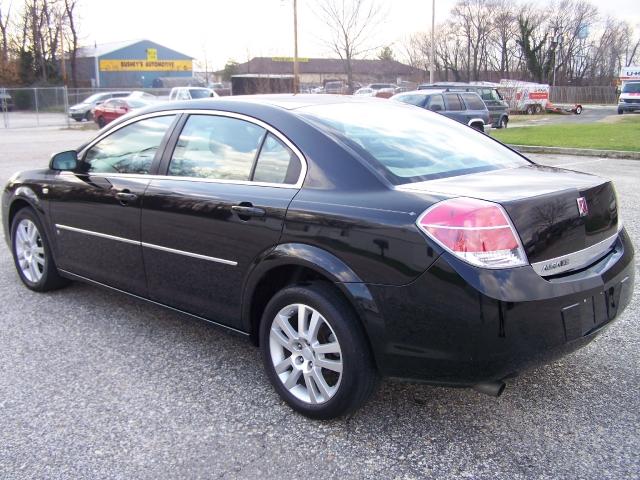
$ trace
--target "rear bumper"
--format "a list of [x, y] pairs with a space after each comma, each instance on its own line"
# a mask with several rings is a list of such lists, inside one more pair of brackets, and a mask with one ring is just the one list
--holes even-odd
[[634, 251], [627, 235], [623, 230], [614, 251], [581, 272], [550, 280], [540, 277], [529, 267], [507, 270], [483, 270], [464, 264], [444, 254], [417, 281], [402, 287], [370, 286], [383, 318], [372, 341], [379, 369], [383, 375], [438, 384], [469, 386], [483, 381], [498, 380], [518, 373], [530, 367], [551, 361], [586, 345], [616, 318], [629, 303], [633, 291], [635, 268], [633, 261]]

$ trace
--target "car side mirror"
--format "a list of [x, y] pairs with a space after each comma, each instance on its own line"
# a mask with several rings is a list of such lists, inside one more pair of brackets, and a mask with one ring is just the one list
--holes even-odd
[[76, 150], [71, 150], [58, 153], [52, 156], [50, 162], [50, 169], [58, 171], [72, 171], [76, 169], [78, 165], [78, 159]]
[[430, 110], [435, 112], [442, 111], [442, 106], [437, 104], [430, 106], [429, 109]]

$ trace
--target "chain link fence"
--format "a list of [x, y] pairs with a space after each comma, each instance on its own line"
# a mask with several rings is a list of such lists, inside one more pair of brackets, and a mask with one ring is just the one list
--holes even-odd
[[[0, 128], [23, 128], [47, 126], [70, 126], [72, 122], [69, 116], [69, 107], [81, 103], [95, 94], [114, 92], [134, 92], [130, 89], [107, 89], [91, 88], [69, 89], [65, 87], [45, 87], [41, 88], [0, 88]], [[577, 87], [556, 86], [550, 88], [550, 99], [553, 103], [562, 104], [607, 104], [612, 105], [617, 103], [617, 95], [616, 88], [608, 86], [592, 87], [585, 86]], [[170, 88], [150, 88], [148, 89], [136, 89], [135, 92], [143, 92], [153, 95], [159, 101], [167, 101], [170, 92]]]
[[0, 88], [0, 107], [2, 114], [0, 124], [5, 128], [20, 128], [46, 126], [63, 126], [68, 125], [68, 95], [66, 87], [48, 87], [44, 88]]

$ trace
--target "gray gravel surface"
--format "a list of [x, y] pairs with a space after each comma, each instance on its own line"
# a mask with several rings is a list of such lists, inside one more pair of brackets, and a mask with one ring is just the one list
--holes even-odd
[[[0, 248], [0, 478], [122, 478], [387, 478], [391, 479], [432, 478], [590, 478], [605, 479], [640, 478], [639, 328], [640, 288], [623, 316], [587, 347], [555, 363], [529, 371], [510, 382], [502, 398], [495, 399], [467, 390], [383, 382], [371, 402], [350, 418], [327, 422], [312, 421], [293, 413], [274, 393], [262, 371], [259, 353], [243, 339], [144, 302], [78, 283], [56, 293], [34, 294], [20, 284], [8, 250], [3, 244]], [[50, 152], [76, 146], [94, 132], [47, 130], [0, 131], [0, 181], [4, 183], [12, 171], [45, 165]], [[615, 179], [627, 226], [636, 244], [640, 246], [640, 161], [535, 156], [538, 161], [604, 175]]]

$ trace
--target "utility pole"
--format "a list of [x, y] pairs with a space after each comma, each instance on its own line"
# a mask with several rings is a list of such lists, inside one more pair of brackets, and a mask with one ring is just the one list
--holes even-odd
[[431, 31], [430, 60], [430, 83], [434, 83], [435, 57], [434, 39], [435, 35], [434, 36], [435, 22], [435, 0], [432, 0], [432, 14]]
[[299, 93], [299, 75], [298, 52], [298, 46], [297, 23], [297, 0], [293, 0], [293, 4], [294, 40], [294, 48], [293, 69], [293, 73], [294, 77], [293, 81], [294, 93], [295, 94]]

